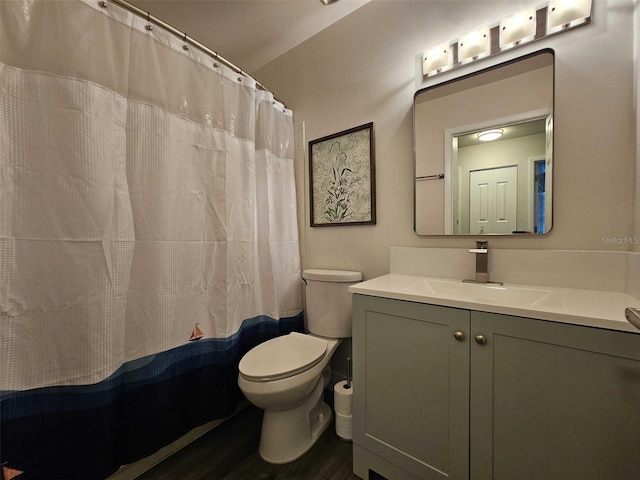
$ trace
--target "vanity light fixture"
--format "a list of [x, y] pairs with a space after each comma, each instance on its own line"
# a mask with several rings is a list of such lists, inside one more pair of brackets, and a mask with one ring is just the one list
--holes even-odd
[[542, 40], [558, 33], [562, 33], [591, 23], [592, 0], [549, 0], [548, 3], [540, 4], [536, 7], [530, 7], [505, 17], [498, 22], [480, 27], [458, 38], [444, 43], [423, 53], [422, 58], [422, 77], [430, 77], [457, 68], [484, 58], [488, 58], [532, 42]]
[[491, 43], [490, 26], [484, 26], [464, 35], [458, 39], [458, 60], [461, 64], [470, 62], [490, 55], [491, 51]]
[[423, 75], [428, 75], [428, 76], [443, 72], [453, 67], [453, 58], [451, 45], [447, 42], [437, 46], [424, 54], [423, 57]]
[[536, 34], [537, 16], [535, 8], [531, 8], [522, 10], [501, 20], [499, 27], [499, 44], [502, 51], [525, 43], [534, 39]]
[[478, 141], [479, 140], [485, 142], [492, 141], [502, 137], [503, 133], [504, 133], [502, 129], [492, 129], [490, 130], [484, 131], [477, 134]]
[[555, 33], [571, 27], [574, 27], [589, 22], [591, 14], [591, 0], [550, 0], [547, 11], [547, 34]]

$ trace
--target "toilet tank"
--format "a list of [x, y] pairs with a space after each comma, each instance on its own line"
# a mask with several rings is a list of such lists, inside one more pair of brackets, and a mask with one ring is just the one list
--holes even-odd
[[303, 272], [303, 278], [306, 284], [305, 293], [307, 327], [310, 333], [331, 338], [346, 338], [352, 336], [352, 323], [351, 319], [352, 303], [351, 293], [347, 290], [349, 286], [362, 281], [362, 276], [361, 272], [335, 270], [309, 269]]

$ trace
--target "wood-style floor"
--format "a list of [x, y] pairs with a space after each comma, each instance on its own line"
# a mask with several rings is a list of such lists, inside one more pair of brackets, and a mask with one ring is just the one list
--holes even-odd
[[352, 444], [339, 439], [335, 433], [335, 428], [332, 423], [309, 451], [297, 460], [286, 465], [275, 465], [267, 463], [259, 456], [258, 449], [262, 411], [253, 406], [248, 407], [140, 476], [138, 480], [291, 480], [359, 480], [352, 472]]

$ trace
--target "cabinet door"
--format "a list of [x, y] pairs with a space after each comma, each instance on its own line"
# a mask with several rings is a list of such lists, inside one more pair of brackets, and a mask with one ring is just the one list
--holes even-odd
[[[405, 478], [434, 479], [447, 478], [452, 480], [468, 478], [469, 386], [469, 311], [359, 295], [354, 295], [353, 309], [354, 439], [354, 472], [367, 479], [366, 467], [359, 473], [360, 463], [357, 457], [361, 447], [413, 475]], [[385, 473], [384, 469], [369, 467], [381, 475], [399, 478], [398, 473]], [[465, 337], [461, 340], [455, 339], [455, 332], [461, 332]]]
[[555, 480], [587, 480], [591, 479], [636, 480], [640, 478], [640, 335], [492, 314], [471, 312], [472, 336], [482, 335], [486, 343], [471, 342], [471, 480]]

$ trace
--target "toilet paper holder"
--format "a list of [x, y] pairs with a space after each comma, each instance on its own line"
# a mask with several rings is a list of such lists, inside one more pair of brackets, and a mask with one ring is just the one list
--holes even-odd
[[344, 441], [351, 442], [353, 438], [353, 424], [352, 397], [353, 393], [351, 365], [351, 357], [347, 357], [347, 379], [336, 383], [334, 387], [334, 407], [336, 424], [335, 424], [337, 436]]

